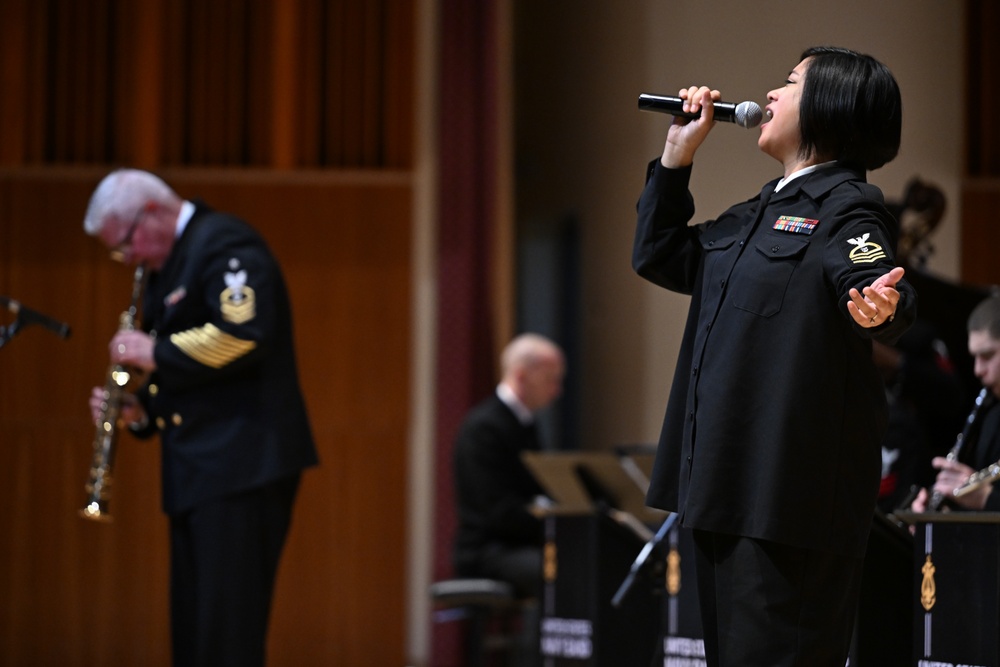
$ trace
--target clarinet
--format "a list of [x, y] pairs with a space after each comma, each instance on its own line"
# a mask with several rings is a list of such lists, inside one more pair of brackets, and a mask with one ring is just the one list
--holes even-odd
[[954, 490], [952, 494], [956, 497], [961, 497], [982, 486], [996, 482], [1000, 477], [1000, 459], [985, 468], [971, 475], [968, 480]]
[[[966, 420], [963, 430], [958, 435], [955, 443], [946, 456], [946, 461], [953, 462], [957, 460], [964, 441], [969, 432], [989, 394], [989, 389], [983, 388], [977, 396], [975, 400], [974, 405]], [[927, 507], [927, 511], [938, 511], [945, 498], [945, 494], [934, 491]]]

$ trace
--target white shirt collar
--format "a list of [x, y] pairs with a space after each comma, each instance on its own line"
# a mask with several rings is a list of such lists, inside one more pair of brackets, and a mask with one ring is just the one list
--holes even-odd
[[777, 192], [794, 179], [801, 177], [820, 169], [834, 165], [837, 161], [830, 161], [808, 166], [798, 170], [787, 177], [780, 179], [773, 192]]
[[507, 405], [512, 410], [519, 421], [526, 426], [530, 424], [534, 421], [534, 417], [531, 411], [524, 405], [510, 386], [502, 382], [496, 387], [496, 393], [499, 399]]
[[175, 234], [175, 238], [179, 238], [183, 232], [195, 211], [195, 205], [191, 202], [185, 200], [182, 203], [179, 214]]

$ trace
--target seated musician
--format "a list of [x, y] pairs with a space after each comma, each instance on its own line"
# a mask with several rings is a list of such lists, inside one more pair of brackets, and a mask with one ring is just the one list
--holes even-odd
[[953, 451], [946, 457], [935, 457], [931, 464], [939, 471], [930, 495], [925, 488], [921, 490], [912, 506], [913, 511], [920, 512], [948, 507], [961, 510], [1000, 511], [1000, 487], [987, 482], [956, 497], [955, 492], [973, 476], [984, 477], [980, 473], [1000, 460], [1000, 344], [1000, 293], [995, 293], [980, 303], [970, 314], [967, 327], [969, 352], [974, 359], [974, 372], [984, 388]]
[[521, 334], [506, 346], [501, 357], [502, 377], [496, 391], [471, 410], [464, 419], [455, 441], [453, 467], [459, 524], [453, 554], [455, 570], [460, 576], [494, 578], [510, 583], [520, 597], [537, 597], [541, 587], [543, 530], [541, 520], [529, 510], [534, 498], [545, 493], [520, 458], [523, 452], [540, 450], [535, 416], [561, 395], [565, 364], [564, 354], [555, 342], [536, 334]]

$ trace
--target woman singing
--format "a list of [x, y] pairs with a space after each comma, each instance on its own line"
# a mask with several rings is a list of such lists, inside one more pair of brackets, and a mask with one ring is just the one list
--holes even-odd
[[915, 319], [916, 295], [892, 260], [899, 228], [883, 204], [882, 191], [866, 182], [866, 174], [896, 157], [901, 134], [901, 98], [895, 79], [885, 66], [869, 56], [842, 48], [809, 48], [781, 86], [770, 91], [757, 146], [781, 165], [783, 176], [766, 184], [760, 194], [701, 224], [689, 225], [695, 209], [688, 185], [695, 154], [712, 129], [717, 90], [694, 86], [679, 91], [686, 111], [701, 113], [697, 119], [674, 118], [661, 157], [650, 164], [638, 208], [632, 267], [655, 285], [692, 296], [647, 503], [679, 514], [682, 525], [692, 529], [697, 553], [696, 569], [708, 665], [728, 667], [844, 667], [850, 646], [865, 549], [880, 482], [880, 442], [888, 420], [882, 381], [872, 359], [871, 340], [892, 343]]

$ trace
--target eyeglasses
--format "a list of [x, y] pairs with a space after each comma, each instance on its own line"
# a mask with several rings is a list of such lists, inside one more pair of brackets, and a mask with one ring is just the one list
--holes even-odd
[[131, 250], [132, 238], [143, 216], [146, 212], [146, 207], [144, 206], [137, 212], [126, 233], [122, 240], [111, 249], [110, 253], [112, 260], [124, 263], [127, 256]]

